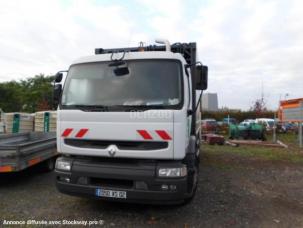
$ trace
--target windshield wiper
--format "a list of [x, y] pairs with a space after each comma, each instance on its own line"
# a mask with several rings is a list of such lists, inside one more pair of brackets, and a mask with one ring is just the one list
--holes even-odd
[[98, 105], [67, 105], [68, 108], [74, 108], [79, 109], [83, 111], [92, 111], [90, 112], [99, 111], [108, 111], [108, 106]]
[[122, 110], [127, 111], [144, 111], [154, 109], [166, 109], [170, 107], [166, 105], [122, 105], [120, 106]]
[[145, 111], [153, 109], [168, 109], [172, 106], [168, 105], [111, 105], [107, 106], [101, 105], [63, 105], [63, 108], [72, 109], [79, 109], [83, 111], [90, 112], [105, 112], [116, 111], [114, 112], [121, 111]]

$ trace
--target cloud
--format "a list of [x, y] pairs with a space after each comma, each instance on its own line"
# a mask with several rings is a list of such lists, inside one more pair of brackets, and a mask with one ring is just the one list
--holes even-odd
[[[219, 93], [220, 104], [232, 107], [249, 108], [252, 101], [261, 96], [262, 84], [265, 97], [270, 108], [277, 108], [279, 96], [289, 92], [294, 97], [302, 96], [302, 88], [303, 84], [298, 77], [300, 70], [299, 66], [302, 61], [302, 47], [303, 43], [301, 33], [303, 26], [302, 22], [298, 23], [298, 16], [302, 10], [297, 10], [299, 6], [299, 2], [285, 5], [283, 1], [243, 1], [235, 0], [226, 2], [220, 5], [218, 1], [213, 2], [210, 7], [201, 9], [195, 22], [196, 26], [203, 28], [200, 33], [197, 39], [202, 46], [200, 50], [200, 54], [210, 66], [210, 89]], [[292, 27], [296, 27], [295, 31]]]
[[106, 47], [118, 45], [128, 45], [130, 32], [134, 24], [129, 13], [124, 11], [122, 7], [114, 5], [104, 6], [95, 6], [93, 2], [83, 1], [72, 1], [68, 7], [64, 7], [59, 1], [22, 1], [17, 3], [13, 1], [1, 2], [1, 9], [0, 20], [5, 23], [0, 23], [0, 45], [1, 49], [0, 58], [2, 69], [0, 73], [1, 80], [6, 80], [10, 78], [15, 78], [15, 79], [40, 73], [45, 73], [50, 74], [55, 72], [60, 69], [65, 69], [72, 60], [82, 55], [86, 55], [93, 54], [95, 47]]
[[302, 97], [302, 89], [303, 23], [301, 19], [303, 12], [303, 2], [298, 0], [285, 1], [281, 0], [255, 1], [251, 0], [209, 1], [156, 0], [110, 1], [10, 1], [0, 1], [0, 82], [15, 79], [25, 78], [39, 73], [52, 74], [59, 70], [66, 69], [72, 61], [80, 56], [93, 54], [94, 48], [101, 47], [136, 46], [141, 40], [148, 44], [153, 43], [155, 38], [167, 38], [172, 42], [182, 42], [197, 41], [200, 60], [209, 66], [209, 92], [218, 92], [219, 98], [219, 105], [234, 108], [249, 108], [253, 101], [261, 96], [262, 84], [265, 97], [270, 108], [276, 108], [279, 98], [288, 92], [292, 98]]

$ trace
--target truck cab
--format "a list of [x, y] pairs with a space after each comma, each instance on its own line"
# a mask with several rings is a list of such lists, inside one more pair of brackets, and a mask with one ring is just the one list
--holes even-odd
[[73, 195], [93, 197], [106, 200], [143, 203], [181, 203], [193, 197], [197, 186], [199, 163], [201, 120], [201, 100], [202, 90], [207, 89], [207, 67], [196, 61], [196, 43], [191, 43], [170, 45], [167, 40], [161, 40], [157, 42], [165, 45], [155, 45], [126, 48], [107, 49], [97, 48], [94, 55], [77, 59], [69, 68], [63, 88], [61, 84], [62, 76], [61, 71], [56, 75], [55, 96], [58, 105], [57, 122], [57, 149], [62, 156], [56, 161], [56, 185], [60, 192]]

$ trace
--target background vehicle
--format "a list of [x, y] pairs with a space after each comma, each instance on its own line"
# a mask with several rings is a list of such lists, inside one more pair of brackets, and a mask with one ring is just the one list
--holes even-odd
[[247, 122], [243, 121], [238, 125], [230, 124], [229, 127], [229, 138], [232, 139], [236, 139], [240, 138], [245, 139], [253, 139], [266, 140], [265, 133], [265, 129], [263, 124], [259, 124], [252, 122]]
[[256, 123], [261, 124], [263, 124], [267, 132], [268, 131], [272, 131], [275, 124], [275, 120], [274, 119], [266, 118], [257, 118], [256, 121]]
[[285, 122], [281, 122], [282, 126], [283, 130], [284, 128], [285, 133], [288, 132], [294, 132], [298, 131], [298, 127], [295, 123]]
[[243, 123], [253, 123], [257, 122], [253, 119], [245, 119], [245, 120], [241, 122]]
[[208, 133], [212, 132], [214, 133], [218, 131], [218, 125], [215, 119], [203, 119], [202, 122], [202, 132], [204, 133]]
[[225, 118], [222, 120], [223, 124], [236, 124], [239, 122], [234, 118]]
[[278, 121], [276, 121], [276, 131], [279, 133], [286, 133], [290, 130], [289, 125], [288, 125], [285, 123]]
[[0, 134], [3, 133], [4, 133], [4, 126], [3, 122], [0, 121]]
[[44, 171], [50, 171], [54, 169], [55, 159], [57, 155], [56, 144], [56, 137], [55, 133], [29, 132], [31, 133], [22, 133], [6, 134], [0, 135], [0, 173], [15, 172], [23, 170], [31, 166], [39, 164]]
[[[57, 121], [57, 144], [58, 150], [63, 156], [56, 160], [56, 181], [58, 190], [67, 194], [89, 196], [110, 200], [117, 200], [126, 202], [169, 203], [181, 203], [192, 198], [196, 190], [198, 178], [200, 140], [201, 136], [201, 90], [207, 89], [207, 67], [196, 61], [196, 43], [178, 43], [171, 45], [165, 40], [160, 40], [161, 46], [155, 45], [127, 48], [105, 49], [100, 48], [95, 50], [96, 55], [82, 58], [74, 62], [69, 69], [62, 94], [60, 99], [62, 86], [58, 83], [55, 87], [55, 98], [59, 101]], [[56, 83], [62, 81], [62, 74], [58, 73], [56, 77]], [[196, 90], [200, 95], [196, 100]]]
[[0, 134], [3, 133], [4, 133], [4, 124], [1, 120], [3, 119], [1, 118], [4, 113], [0, 107]]
[[255, 123], [255, 120], [251, 119], [246, 119], [239, 124], [239, 125], [246, 126], [250, 126], [250, 125]]

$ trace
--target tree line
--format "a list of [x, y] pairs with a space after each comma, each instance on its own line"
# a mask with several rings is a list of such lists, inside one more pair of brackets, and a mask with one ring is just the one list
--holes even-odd
[[53, 85], [54, 76], [48, 76], [41, 74], [33, 77], [22, 80], [16, 81], [15, 80], [7, 82], [0, 83], [0, 108], [5, 112], [27, 112], [31, 113], [39, 111], [50, 110], [52, 109]]

